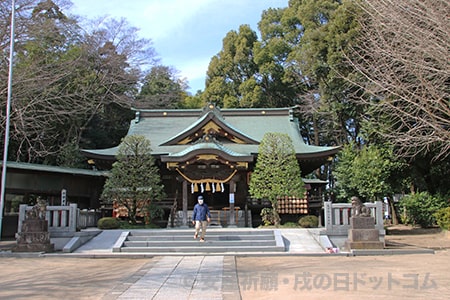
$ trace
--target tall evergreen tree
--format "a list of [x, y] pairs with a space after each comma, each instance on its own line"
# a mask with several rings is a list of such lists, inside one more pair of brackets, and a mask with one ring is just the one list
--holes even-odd
[[285, 14], [295, 15], [298, 20], [301, 30], [301, 37], [290, 54], [292, 77], [297, 78], [296, 82], [304, 82], [308, 87], [308, 93], [299, 96], [301, 119], [309, 120], [310, 126], [305, 127], [303, 131], [309, 135], [315, 144], [327, 145], [334, 144], [341, 145], [350, 140], [357, 142], [359, 135], [364, 108], [358, 102], [362, 90], [356, 85], [351, 83], [343, 78], [353, 76], [353, 70], [347, 62], [349, 48], [354, 42], [359, 33], [358, 18], [359, 11], [353, 1], [327, 0], [311, 1], [293, 0]]
[[266, 198], [271, 202], [276, 226], [281, 222], [278, 213], [278, 197], [290, 196], [302, 198], [305, 192], [304, 183], [301, 177], [300, 167], [296, 158], [292, 141], [287, 134], [275, 133], [266, 133], [261, 141], [258, 150], [258, 155], [256, 165], [254, 171], [251, 176], [249, 186], [249, 192], [252, 197], [261, 199]]
[[[255, 76], [257, 73], [257, 67], [254, 61], [254, 55], [253, 50], [254, 44], [257, 40], [257, 34], [247, 25], [241, 25], [238, 31], [231, 30], [223, 40], [223, 48], [217, 55], [212, 58], [207, 73], [206, 88], [203, 94], [203, 98], [204, 102], [213, 102], [222, 107], [259, 107], [260, 95], [259, 89], [255, 82]], [[253, 95], [250, 98], [248, 92]]]
[[142, 211], [154, 201], [159, 201], [164, 196], [163, 187], [158, 169], [155, 165], [154, 159], [151, 153], [150, 141], [142, 136], [135, 136], [131, 135], [124, 138], [119, 148], [117, 156], [117, 160], [113, 165], [110, 177], [106, 180], [103, 192], [101, 197], [106, 203], [116, 201], [118, 205], [124, 205], [128, 210], [128, 216], [131, 223], [136, 224], [136, 214], [139, 207]]
[[187, 86], [186, 81], [178, 77], [176, 70], [167, 66], [158, 65], [151, 68], [150, 72], [145, 76], [143, 85], [137, 98], [134, 104], [138, 107], [151, 108], [175, 108], [179, 107], [184, 97], [188, 97], [186, 92]]
[[303, 82], [294, 82], [290, 70], [289, 54], [293, 51], [294, 46], [298, 43], [301, 35], [301, 30], [298, 25], [298, 19], [286, 13], [286, 9], [269, 9], [263, 12], [261, 19], [258, 25], [261, 35], [261, 41], [255, 43], [254, 50], [255, 56], [254, 60], [258, 67], [257, 82], [262, 92], [260, 103], [261, 107], [290, 107], [298, 104], [298, 95], [304, 93], [306, 87]]

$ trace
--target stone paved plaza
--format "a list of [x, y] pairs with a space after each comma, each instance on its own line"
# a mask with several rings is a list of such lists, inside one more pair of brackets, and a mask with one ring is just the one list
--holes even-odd
[[[0, 299], [206, 299], [406, 299], [450, 299], [449, 248], [445, 247], [430, 251], [418, 251], [409, 245], [408, 251], [395, 254], [391, 251], [375, 255], [327, 254], [318, 246], [312, 233], [301, 238], [306, 231], [287, 231], [283, 234], [289, 248], [286, 253], [274, 254], [255, 253], [251, 254], [205, 255], [196, 253], [165, 255], [113, 255], [105, 243], [85, 245], [83, 252], [71, 254], [58, 253], [47, 255], [0, 253]], [[407, 242], [399, 237], [396, 241], [402, 241]]]
[[449, 252], [445, 250], [431, 254], [390, 255], [384, 256], [357, 256], [351, 257], [334, 255], [324, 256], [158, 256], [151, 258], [98, 258], [42, 257], [29, 258], [21, 257], [0, 257], [0, 299], [201, 299], [406, 299], [450, 299], [450, 274], [448, 270]]

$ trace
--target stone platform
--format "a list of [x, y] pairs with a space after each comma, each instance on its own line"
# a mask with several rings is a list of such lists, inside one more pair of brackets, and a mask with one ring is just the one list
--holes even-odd
[[15, 234], [17, 243], [12, 250], [14, 252], [54, 252], [54, 244], [51, 244], [50, 239], [50, 234], [48, 231], [48, 224], [46, 220], [40, 219], [28, 219], [23, 221], [22, 226], [22, 231]]
[[380, 237], [379, 230], [375, 228], [375, 221], [373, 217], [351, 217], [350, 220], [351, 229], [348, 230], [348, 239], [345, 244], [345, 248], [349, 249], [384, 249], [384, 242], [380, 241]]

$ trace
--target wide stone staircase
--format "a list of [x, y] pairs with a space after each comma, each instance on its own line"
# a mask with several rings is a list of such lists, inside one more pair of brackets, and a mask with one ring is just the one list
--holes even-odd
[[285, 247], [281, 233], [277, 230], [269, 230], [234, 228], [234, 229], [208, 228], [206, 235], [206, 242], [201, 242], [193, 237], [194, 233], [193, 229], [153, 230], [134, 230], [122, 233], [113, 248], [113, 252], [137, 253], [220, 253], [275, 252], [285, 252]]

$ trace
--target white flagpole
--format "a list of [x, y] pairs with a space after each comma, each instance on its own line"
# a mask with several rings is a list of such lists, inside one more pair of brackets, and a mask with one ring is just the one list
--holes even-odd
[[9, 140], [10, 120], [11, 99], [12, 91], [12, 82], [13, 66], [14, 46], [14, 42], [15, 12], [15, 0], [12, 0], [11, 13], [10, 53], [9, 60], [8, 86], [7, 92], [6, 115], [5, 133], [4, 142], [3, 160], [2, 167], [1, 189], [0, 208], [0, 239], [1, 241], [2, 234], [3, 214], [5, 198], [6, 180], [6, 171], [8, 151]]

